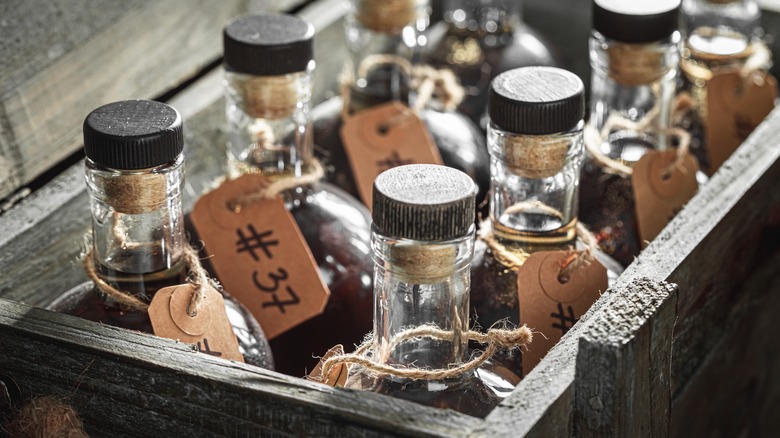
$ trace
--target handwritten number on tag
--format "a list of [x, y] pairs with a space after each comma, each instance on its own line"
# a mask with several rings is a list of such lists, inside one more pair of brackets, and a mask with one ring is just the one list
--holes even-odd
[[262, 303], [262, 307], [268, 307], [277, 306], [281, 313], [286, 313], [284, 306], [287, 305], [295, 305], [300, 303], [300, 299], [291, 286], [286, 286], [286, 291], [292, 298], [288, 300], [280, 300], [277, 295], [276, 292], [279, 288], [281, 282], [288, 279], [288, 272], [283, 268], [278, 268], [276, 273], [269, 273], [268, 276], [273, 282], [273, 286], [266, 286], [258, 280], [258, 271], [253, 271], [253, 280], [256, 287], [264, 292], [272, 294], [272, 301]]
[[212, 350], [210, 348], [208, 343], [208, 339], [204, 338], [202, 342], [202, 344], [199, 340], [196, 345], [198, 350], [203, 353], [218, 357], [222, 357], [222, 353], [218, 351]]

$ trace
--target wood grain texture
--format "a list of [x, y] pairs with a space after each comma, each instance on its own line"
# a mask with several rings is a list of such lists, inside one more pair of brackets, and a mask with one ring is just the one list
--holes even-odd
[[[0, 200], [79, 149], [81, 123], [88, 112], [102, 104], [126, 98], [154, 98], [175, 87], [221, 55], [221, 27], [231, 18], [249, 11], [248, 0], [230, 0], [215, 2], [204, 0], [166, 0], [156, 1], [134, 0], [10, 0], [0, 2]], [[250, 3], [254, 9], [288, 8], [300, 4], [300, 0], [255, 1]]]
[[671, 416], [670, 367], [673, 328], [676, 317], [676, 285], [644, 279], [636, 279], [628, 289], [615, 294], [608, 308], [598, 314], [579, 340], [574, 384], [573, 429], [575, 436], [590, 437], [617, 436], [668, 436]]
[[0, 370], [15, 380], [26, 397], [44, 394], [64, 396], [82, 416], [88, 433], [97, 436], [296, 436], [463, 436], [478, 419], [370, 393], [340, 390], [238, 363], [226, 361], [198, 353], [189, 345], [58, 314], [0, 299]]

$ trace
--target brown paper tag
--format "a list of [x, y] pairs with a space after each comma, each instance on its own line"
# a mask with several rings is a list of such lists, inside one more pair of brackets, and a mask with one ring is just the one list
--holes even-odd
[[361, 198], [366, 205], [371, 209], [373, 184], [374, 180], [381, 172], [397, 166], [409, 164], [443, 164], [439, 152], [420, 118], [400, 102], [392, 102], [361, 111], [345, 120], [341, 129], [341, 136]]
[[517, 271], [518, 283], [518, 294], [521, 324], [526, 324], [532, 329], [545, 336], [534, 336], [533, 342], [523, 354], [523, 373], [528, 374], [560, 339], [581, 317], [608, 287], [606, 268], [595, 259], [587, 266], [575, 270], [565, 284], [557, 280], [563, 263], [570, 253], [565, 251], [542, 251], [533, 253]]
[[737, 71], [716, 73], [707, 83], [707, 116], [705, 136], [711, 172], [717, 170], [772, 110], [777, 96], [777, 80], [768, 72], [756, 72], [744, 80]]
[[224, 183], [217, 189], [200, 198], [192, 211], [191, 219], [209, 254], [213, 256], [210, 260], [217, 276], [226, 290], [248, 308], [259, 322], [269, 340], [324, 311], [330, 294], [328, 287], [321, 279], [317, 265], [295, 221], [279, 197], [268, 200], [255, 200], [246, 202], [235, 211], [229, 207], [242, 196], [253, 193], [268, 185], [268, 179], [261, 175], [248, 174]]
[[334, 387], [344, 387], [349, 373], [349, 366], [345, 363], [340, 364], [331, 369], [328, 375], [323, 380], [322, 371], [322, 366], [325, 361], [334, 356], [343, 355], [344, 353], [343, 345], [339, 344], [331, 348], [320, 360], [316, 366], [309, 375], [309, 379], [313, 380], [326, 385]]
[[195, 344], [200, 352], [225, 359], [244, 362], [244, 359], [239, 350], [239, 345], [227, 315], [224, 300], [221, 294], [209, 286], [205, 288], [206, 296], [196, 316], [192, 317], [188, 314], [188, 307], [195, 290], [192, 284], [183, 284], [160, 289], [154, 296], [150, 304], [148, 311], [152, 326], [155, 335], [188, 343]]
[[671, 220], [697, 192], [699, 186], [695, 176], [699, 169], [698, 162], [692, 154], [687, 154], [682, 162], [682, 168], [676, 168], [664, 179], [664, 171], [669, 164], [673, 163], [677, 155], [677, 150], [667, 150], [665, 151], [651, 151], [642, 156], [633, 168], [632, 181], [639, 236], [643, 247], [655, 238]]

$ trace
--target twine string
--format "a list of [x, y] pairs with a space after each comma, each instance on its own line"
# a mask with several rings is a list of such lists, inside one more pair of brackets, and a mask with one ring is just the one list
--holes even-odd
[[297, 176], [290, 176], [280, 177], [266, 186], [255, 191], [235, 198], [228, 202], [229, 208], [235, 212], [240, 212], [243, 206], [258, 201], [272, 199], [287, 190], [293, 189], [297, 187], [314, 184], [321, 180], [325, 176], [325, 171], [320, 161], [315, 158], [311, 158], [303, 164], [301, 174]]
[[[369, 339], [354, 353], [334, 356], [326, 360], [322, 365], [322, 376], [328, 376], [334, 367], [345, 364], [356, 365], [378, 374], [383, 374], [416, 380], [441, 380], [460, 376], [477, 368], [494, 355], [499, 348], [508, 349], [527, 346], [532, 340], [532, 332], [526, 325], [512, 330], [492, 328], [485, 333], [470, 330], [462, 333], [462, 338], [475, 341], [487, 346], [478, 356], [466, 362], [451, 366], [445, 369], [425, 369], [410, 367], [398, 367], [376, 362], [365, 355], [373, 341]], [[453, 339], [454, 331], [444, 330], [434, 326], [424, 325], [400, 333], [390, 343], [396, 345], [411, 339], [427, 337], [435, 339], [448, 340]]]
[[[185, 245], [183, 255], [184, 261], [189, 273], [187, 282], [193, 285], [194, 292], [187, 307], [187, 313], [192, 317], [196, 316], [205, 301], [206, 287], [215, 286], [200, 262], [197, 251], [189, 245]], [[129, 293], [118, 289], [109, 284], [98, 275], [94, 261], [92, 248], [86, 252], [82, 262], [85, 273], [98, 289], [126, 308], [141, 312], [147, 312], [149, 307], [148, 303]]]

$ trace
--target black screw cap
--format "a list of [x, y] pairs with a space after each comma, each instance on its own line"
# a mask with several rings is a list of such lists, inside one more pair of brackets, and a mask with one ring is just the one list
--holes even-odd
[[681, 0], [593, 0], [593, 29], [607, 37], [625, 43], [648, 43], [666, 39], [678, 29], [679, 15]]

